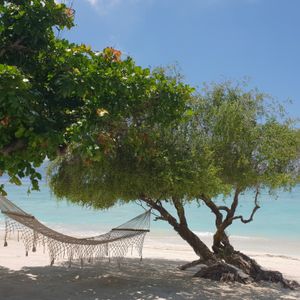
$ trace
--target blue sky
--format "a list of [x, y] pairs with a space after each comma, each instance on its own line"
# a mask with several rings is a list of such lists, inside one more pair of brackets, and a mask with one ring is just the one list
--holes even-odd
[[178, 63], [188, 83], [201, 87], [202, 82], [221, 81], [225, 79], [236, 80], [249, 77], [252, 85], [257, 87], [261, 90], [272, 95], [281, 102], [291, 99], [294, 103], [288, 106], [289, 113], [295, 117], [300, 117], [300, 0], [74, 0], [73, 6], [76, 11], [76, 27], [69, 32], [64, 32], [63, 36], [75, 42], [90, 44], [95, 49], [100, 50], [107, 46], [112, 46], [133, 57], [139, 65], [152, 67]]

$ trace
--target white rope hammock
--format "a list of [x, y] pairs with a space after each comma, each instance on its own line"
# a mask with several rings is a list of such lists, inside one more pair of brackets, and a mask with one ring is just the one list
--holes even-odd
[[18, 240], [23, 241], [27, 257], [29, 250], [36, 251], [37, 246], [43, 246], [44, 250], [48, 251], [50, 259], [50, 265], [54, 264], [55, 260], [62, 259], [68, 259], [70, 265], [73, 260], [80, 260], [82, 266], [85, 260], [89, 262], [105, 257], [111, 258], [115, 258], [119, 260], [126, 256], [129, 251], [136, 250], [142, 260], [142, 252], [145, 235], [149, 232], [150, 222], [150, 210], [113, 229], [106, 234], [85, 238], [77, 238], [60, 233], [49, 228], [40, 222], [33, 216], [28, 214], [3, 196], [0, 196], [0, 210], [5, 216], [5, 227], [4, 246], [8, 246], [7, 239], [10, 234], [17, 234]]

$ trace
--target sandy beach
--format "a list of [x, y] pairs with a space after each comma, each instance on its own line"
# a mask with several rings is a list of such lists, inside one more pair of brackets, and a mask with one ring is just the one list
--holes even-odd
[[[229, 284], [191, 277], [197, 268], [184, 271], [178, 269], [179, 265], [196, 258], [191, 249], [175, 235], [167, 237], [157, 234], [151, 234], [146, 238], [144, 250], [144, 258], [142, 262], [137, 258], [127, 257], [120, 266], [115, 262], [110, 263], [105, 259], [94, 264], [87, 264], [82, 268], [76, 263], [70, 268], [65, 267], [64, 262], [59, 262], [52, 267], [49, 266], [49, 257], [41, 249], [25, 258], [24, 248], [22, 244], [11, 238], [8, 242], [8, 247], [0, 247], [0, 299], [12, 300], [23, 299], [41, 300], [48, 299], [76, 299], [80, 300], [91, 299], [96, 300], [107, 299], [300, 299], [300, 290], [293, 291], [284, 289], [279, 285], [267, 283], [242, 285], [237, 283]], [[287, 278], [300, 281], [300, 256], [294, 255], [288, 255], [288, 251], [279, 253], [273, 252], [281, 249], [273, 246], [274, 251], [270, 251], [271, 247], [269, 241], [262, 242], [260, 247], [269, 251], [254, 252], [255, 247], [253, 242], [246, 240], [244, 244], [240, 243], [240, 248], [247, 247], [247, 243], [252, 245], [251, 251], [245, 252], [253, 257], [263, 266], [267, 268], [281, 271]]]

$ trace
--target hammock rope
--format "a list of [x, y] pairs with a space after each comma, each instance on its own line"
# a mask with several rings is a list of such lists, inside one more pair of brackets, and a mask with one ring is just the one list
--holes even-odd
[[28, 214], [5, 197], [0, 196], [0, 210], [5, 216], [5, 224], [4, 247], [8, 246], [7, 240], [10, 234], [17, 233], [18, 239], [24, 243], [26, 256], [28, 256], [29, 251], [35, 252], [38, 246], [42, 246], [44, 250], [48, 250], [51, 266], [57, 259], [67, 259], [70, 267], [73, 260], [80, 260], [82, 266], [85, 261], [91, 262], [106, 257], [111, 258], [115, 258], [119, 261], [126, 256], [129, 251], [135, 249], [141, 260], [145, 235], [150, 231], [150, 210], [145, 212], [104, 234], [96, 236], [84, 238], [78, 238], [58, 232], [46, 226], [39, 221], [32, 215]]

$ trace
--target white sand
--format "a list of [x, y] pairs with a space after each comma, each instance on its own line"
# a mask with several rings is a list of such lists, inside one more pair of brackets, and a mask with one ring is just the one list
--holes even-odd
[[[0, 247], [0, 299], [11, 300], [23, 299], [36, 300], [53, 299], [58, 300], [62, 299], [79, 300], [91, 299], [95, 300], [106, 299], [169, 299], [300, 299], [300, 291], [291, 291], [283, 288], [279, 285], [266, 283], [242, 285], [237, 283], [231, 284], [220, 283], [198, 278], [192, 278], [192, 274], [197, 270], [181, 271], [177, 269], [178, 265], [197, 258], [189, 247], [175, 235], [165, 236], [157, 234], [150, 234], [145, 243], [143, 263], [135, 258], [126, 259], [120, 268], [116, 263], [109, 263], [105, 260], [92, 265], [86, 265], [82, 270], [77, 264], [69, 269], [60, 263], [53, 267], [48, 267], [49, 261], [48, 256], [40, 249], [35, 253], [29, 253], [29, 257], [25, 257], [23, 245], [14, 240], [9, 240], [6, 248]], [[298, 249], [288, 249], [289, 245], [270, 245], [270, 241], [263, 241], [255, 247], [253, 241], [247, 240], [239, 245], [239, 249], [244, 250], [248, 247], [251, 251], [246, 252], [257, 260], [264, 267], [281, 271], [288, 278], [300, 281], [300, 257], [293, 254]], [[269, 251], [254, 252], [264, 249]], [[281, 249], [279, 254], [275, 253]]]

